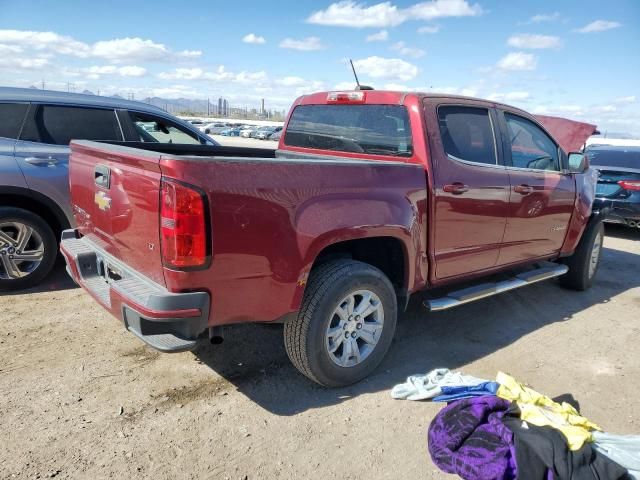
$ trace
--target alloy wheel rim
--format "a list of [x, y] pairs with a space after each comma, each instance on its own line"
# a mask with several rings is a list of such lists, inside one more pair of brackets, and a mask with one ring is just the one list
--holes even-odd
[[44, 243], [42, 238], [38, 232], [30, 226], [20, 222], [2, 222], [0, 225], [0, 279], [5, 280], [14, 280], [25, 277], [34, 271], [41, 263], [44, 257]]
[[380, 298], [372, 291], [364, 289], [352, 292], [345, 296], [338, 304], [331, 315], [325, 337], [325, 345], [330, 358], [337, 365], [344, 368], [356, 366], [364, 361], [375, 349], [381, 337], [384, 321], [384, 309]]
[[589, 263], [589, 278], [592, 278], [595, 274], [599, 259], [601, 251], [602, 241], [602, 234], [598, 233], [594, 241], [590, 258]]

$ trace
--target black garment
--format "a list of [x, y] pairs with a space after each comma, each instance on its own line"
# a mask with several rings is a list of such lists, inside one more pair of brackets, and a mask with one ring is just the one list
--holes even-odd
[[582, 448], [576, 451], [571, 451], [563, 434], [558, 430], [549, 426], [540, 427], [522, 421], [519, 416], [519, 411], [513, 403], [507, 414], [501, 419], [507, 428], [513, 432], [516, 454], [516, 462], [518, 474], [518, 480], [547, 480], [551, 478], [555, 480], [620, 480], [629, 478], [627, 470], [592, 448], [590, 444], [585, 443]]

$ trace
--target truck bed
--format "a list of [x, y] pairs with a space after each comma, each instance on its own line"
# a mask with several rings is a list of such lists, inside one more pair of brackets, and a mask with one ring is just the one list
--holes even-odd
[[[230, 147], [153, 144], [113, 144], [81, 141], [71, 143], [70, 183], [78, 236], [86, 248], [113, 262], [116, 275], [99, 280], [106, 283], [94, 297], [118, 317], [127, 304], [126, 291], [119, 287], [125, 279], [134, 277], [148, 283], [148, 287], [136, 287], [141, 291], [165, 292], [169, 295], [187, 292], [206, 292], [210, 297], [208, 326], [247, 321], [275, 321], [298, 309], [309, 272], [315, 260], [324, 250], [342, 242], [372, 237], [395, 238], [402, 246], [401, 264], [402, 282], [411, 290], [421, 287], [426, 280], [425, 243], [427, 190], [425, 172], [421, 166], [389, 161], [356, 160], [337, 157], [313, 158], [277, 158], [273, 150]], [[160, 251], [160, 187], [167, 180], [191, 186], [201, 192], [206, 201], [208, 212], [207, 225], [210, 241], [210, 263], [201, 269], [176, 269], [164, 265]], [[96, 185], [99, 176], [109, 171], [109, 187]], [[145, 299], [134, 298], [133, 303], [145, 307]]]

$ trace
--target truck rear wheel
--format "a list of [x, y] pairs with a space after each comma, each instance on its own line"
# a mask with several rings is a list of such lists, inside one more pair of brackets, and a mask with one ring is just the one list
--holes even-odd
[[602, 248], [604, 236], [604, 226], [602, 221], [595, 221], [586, 228], [576, 250], [572, 256], [562, 259], [562, 262], [569, 267], [569, 271], [564, 275], [559, 277], [559, 281], [562, 286], [575, 290], [582, 291], [586, 290], [591, 287], [600, 262]]
[[338, 260], [321, 265], [311, 272], [298, 317], [285, 324], [284, 333], [286, 351], [294, 366], [307, 377], [323, 386], [336, 387], [352, 384], [366, 377], [378, 366], [390, 346], [395, 330], [397, 314], [397, 303], [394, 288], [382, 271], [368, 264], [351, 260]]
[[28, 288], [37, 285], [53, 268], [57, 254], [57, 244], [55, 236], [51, 228], [42, 218], [27, 210], [11, 207], [0, 207], [0, 291], [9, 291]]

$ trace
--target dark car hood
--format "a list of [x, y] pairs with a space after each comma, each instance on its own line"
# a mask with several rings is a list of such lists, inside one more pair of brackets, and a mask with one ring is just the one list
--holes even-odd
[[565, 152], [576, 152], [581, 150], [587, 139], [597, 131], [597, 126], [592, 124], [567, 119], [559, 117], [536, 115], [536, 119], [541, 123], [560, 145]]

